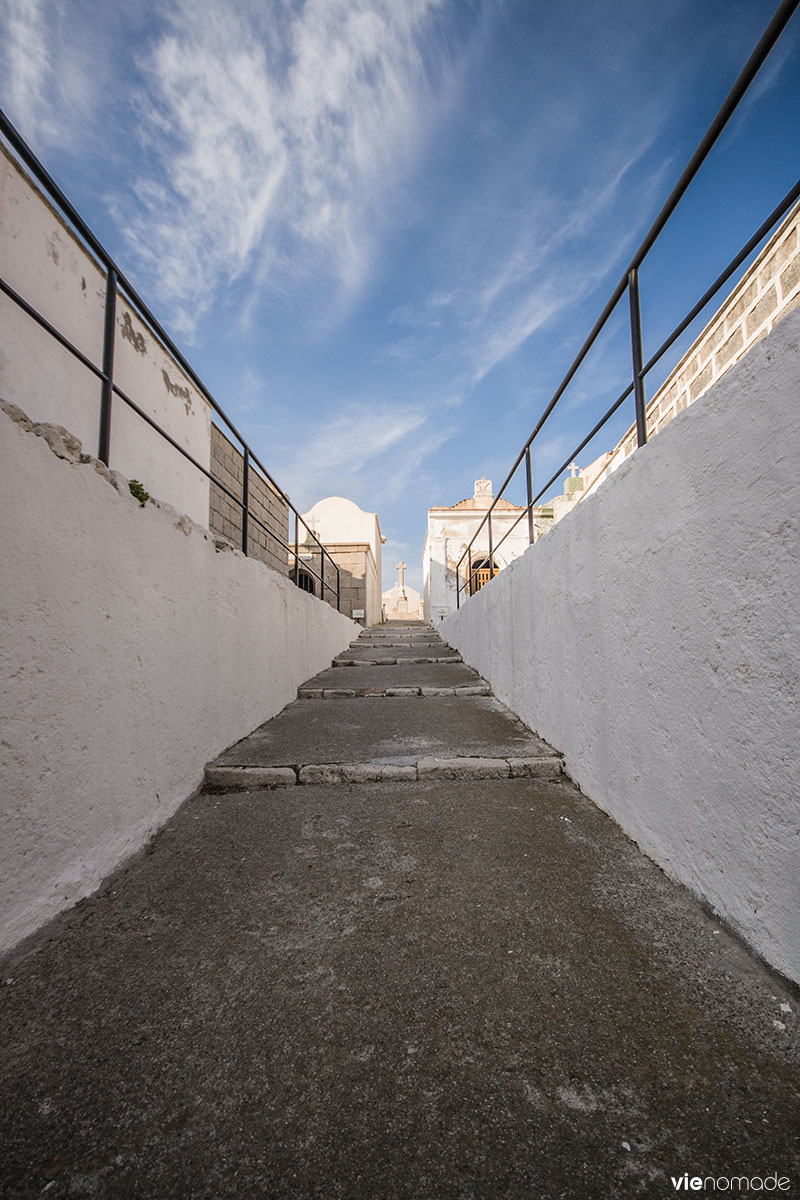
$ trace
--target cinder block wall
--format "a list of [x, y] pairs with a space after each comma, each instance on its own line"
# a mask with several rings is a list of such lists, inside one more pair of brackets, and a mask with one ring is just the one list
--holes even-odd
[[[249, 509], [280, 538], [283, 545], [252, 520], [248, 522], [248, 555], [266, 564], [284, 576], [290, 572], [289, 554], [285, 547], [289, 544], [289, 508], [282, 496], [257, 471], [251, 462], [249, 473]], [[243, 495], [243, 456], [213, 422], [211, 428], [211, 471], [235, 495], [241, 499]], [[209, 494], [209, 529], [240, 549], [242, 540], [242, 509], [222, 489], [212, 482]]]

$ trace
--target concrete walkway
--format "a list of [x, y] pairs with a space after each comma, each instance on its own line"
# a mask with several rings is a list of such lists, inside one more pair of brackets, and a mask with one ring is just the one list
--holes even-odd
[[[372, 660], [372, 666], [334, 666], [302, 687], [300, 699], [209, 767], [210, 790], [188, 801], [147, 849], [92, 897], [51, 924], [3, 964], [0, 1111], [0, 1195], [63, 1197], [272, 1197], [362, 1200], [501, 1197], [543, 1200], [676, 1195], [670, 1177], [788, 1176], [790, 1196], [800, 1196], [800, 1054], [796, 1036], [798, 992], [773, 975], [632, 845], [561, 773], [561, 758], [481, 690], [487, 686], [422, 627], [367, 632], [341, 662]], [[253, 788], [257, 770], [286, 772], [281, 787]], [[303, 787], [310, 766], [331, 771], [325, 782]], [[346, 782], [354, 765], [376, 773], [365, 782]], [[731, 1194], [761, 1196], [764, 1189], [736, 1187]], [[380, 774], [389, 767], [410, 772], [399, 779]], [[403, 659], [391, 667], [375, 665], [377, 657]]]

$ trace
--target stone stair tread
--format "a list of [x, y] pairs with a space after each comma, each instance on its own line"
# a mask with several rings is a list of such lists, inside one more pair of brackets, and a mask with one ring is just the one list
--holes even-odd
[[411, 647], [363, 648], [356, 643], [335, 657], [334, 662], [344, 662], [361, 661], [366, 662], [397, 661], [433, 658], [434, 659], [461, 659], [459, 653], [446, 645], [427, 647]]
[[206, 769], [206, 786], [216, 791], [232, 792], [301, 785], [356, 783], [390, 783], [444, 780], [469, 781], [506, 779], [536, 779], [553, 781], [559, 779], [564, 769], [563, 760], [558, 756], [551, 754], [508, 759], [480, 756], [425, 756], [415, 761], [396, 762], [383, 760], [297, 764], [290, 766], [246, 766], [209, 764]]
[[381, 656], [372, 658], [362, 657], [354, 657], [338, 658], [334, 660], [333, 667], [347, 667], [390, 666], [403, 663], [414, 664], [432, 664], [463, 663], [461, 655], [454, 654], [452, 655], [411, 655], [392, 657]]
[[349, 667], [339, 666], [327, 668], [301, 685], [300, 691], [307, 688], [335, 688], [383, 690], [387, 687], [427, 687], [431, 686], [451, 687], [481, 684], [485, 682], [475, 670], [462, 662], [448, 662], [415, 664], [406, 662], [384, 665], [353, 666]]
[[377, 762], [398, 765], [413, 765], [426, 758], [461, 758], [512, 759], [558, 757], [554, 751], [493, 697], [448, 695], [432, 697], [366, 697], [342, 698], [336, 703], [312, 704], [305, 700], [294, 701], [279, 714], [223, 753], [212, 766], [292, 767], [309, 764]]
[[298, 688], [298, 699], [334, 699], [360, 697], [437, 696], [444, 695], [491, 695], [491, 688], [486, 682], [471, 684], [463, 684], [455, 686], [402, 686], [388, 685], [381, 687], [340, 687], [332, 686], [327, 688], [305, 687]]

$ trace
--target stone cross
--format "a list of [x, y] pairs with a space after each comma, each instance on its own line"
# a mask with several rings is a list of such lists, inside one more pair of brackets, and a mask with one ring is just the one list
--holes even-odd
[[395, 565], [398, 572], [399, 590], [404, 593], [404, 573], [407, 568], [407, 564], [402, 560]]
[[580, 469], [574, 460], [569, 466], [571, 472], [571, 476], [575, 477], [576, 474]]

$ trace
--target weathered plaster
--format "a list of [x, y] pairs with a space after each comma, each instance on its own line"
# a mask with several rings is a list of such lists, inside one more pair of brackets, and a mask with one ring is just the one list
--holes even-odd
[[495, 695], [563, 754], [571, 777], [670, 873], [710, 903], [776, 968], [800, 981], [800, 743], [797, 708], [800, 677], [800, 610], [798, 606], [800, 498], [800, 311], [787, 317], [716, 385], [620, 467], [606, 483], [441, 625], [442, 635], [492, 684]]
[[220, 543], [169, 504], [149, 501], [143, 508], [130, 494], [126, 479], [81, 453], [81, 444], [64, 429], [32, 422], [18, 410], [0, 413], [0, 552], [3, 564], [0, 615], [0, 793], [4, 799], [0, 840], [0, 949], [6, 949], [63, 908], [92, 891], [120, 861], [140, 847], [202, 780], [204, 763], [294, 699], [298, 684], [322, 669], [351, 642], [359, 627], [267, 567]]
[[[342, 587], [343, 611], [364, 610], [363, 622], [367, 627], [381, 623], [382, 546], [384, 539], [381, 533], [377, 514], [364, 511], [351, 500], [340, 497], [328, 497], [317, 502], [302, 516], [308, 527], [312, 529], [340, 568]], [[319, 556], [312, 541], [301, 525], [300, 534], [315, 571], [320, 574]]]
[[[7, 150], [0, 148], [0, 251], [5, 279], [97, 367], [102, 365], [106, 283], [93, 258]], [[87, 452], [98, 453], [101, 381], [4, 295], [0, 295], [0, 395], [14, 398], [35, 421], [63, 424], [79, 438]], [[210, 463], [210, 406], [121, 294], [117, 297], [113, 376], [116, 384], [207, 470]], [[117, 394], [112, 399], [110, 459], [113, 468], [140, 480], [146, 488], [205, 525], [208, 519], [209, 480], [141, 419]]]

